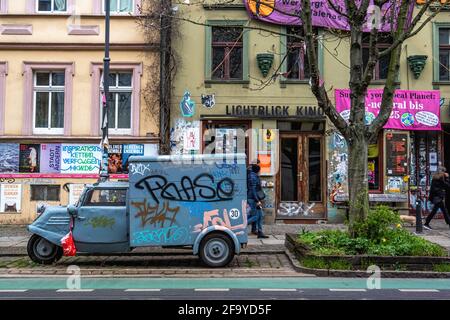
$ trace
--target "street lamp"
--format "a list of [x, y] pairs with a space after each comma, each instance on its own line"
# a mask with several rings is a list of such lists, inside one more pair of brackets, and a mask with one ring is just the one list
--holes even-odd
[[108, 120], [109, 98], [109, 80], [110, 58], [109, 54], [110, 48], [110, 0], [105, 0], [105, 52], [104, 63], [103, 82], [103, 86], [104, 96], [102, 100], [103, 104], [102, 135], [101, 148], [103, 148], [102, 157], [102, 163], [100, 167], [100, 175], [99, 180], [102, 182], [109, 180], [108, 165], [108, 150], [109, 146], [108, 135]]

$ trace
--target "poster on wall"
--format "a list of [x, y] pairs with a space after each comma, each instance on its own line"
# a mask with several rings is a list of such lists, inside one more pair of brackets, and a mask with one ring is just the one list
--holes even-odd
[[407, 144], [408, 140], [408, 134], [402, 133], [397, 133], [387, 132], [386, 135], [386, 165], [387, 175], [392, 176], [398, 176], [407, 175], [408, 163], [408, 148]]
[[20, 212], [21, 208], [21, 198], [22, 194], [21, 190], [22, 184], [2, 184], [0, 190], [0, 212], [7, 213], [11, 213]]
[[40, 168], [40, 173], [60, 173], [61, 159], [61, 144], [43, 144], [41, 145]]
[[144, 145], [142, 144], [124, 144], [123, 147], [122, 161], [123, 171], [124, 173], [128, 173], [128, 165], [129, 165], [128, 161], [129, 157], [134, 155], [137, 156], [143, 156], [144, 154]]
[[0, 173], [12, 173], [19, 172], [19, 144], [13, 143], [5, 143], [0, 145]]
[[69, 193], [69, 204], [74, 205], [78, 200], [81, 195], [81, 194], [84, 189], [85, 184], [71, 184], [69, 188], [70, 192]]
[[62, 144], [61, 161], [61, 173], [74, 174], [95, 174], [99, 173], [100, 166], [102, 157], [102, 151], [99, 145], [66, 144]]
[[19, 151], [19, 172], [28, 173], [40, 173], [40, 151], [41, 149], [39, 144], [20, 144]]
[[124, 172], [123, 165], [123, 158], [122, 160], [123, 154], [123, 145], [119, 144], [120, 145], [109, 145], [108, 152], [108, 172], [112, 174], [121, 174]]

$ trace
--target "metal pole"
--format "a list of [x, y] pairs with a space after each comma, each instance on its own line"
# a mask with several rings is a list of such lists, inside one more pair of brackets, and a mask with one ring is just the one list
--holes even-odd
[[420, 193], [418, 190], [416, 198], [416, 233], [423, 233], [422, 214], [422, 201], [420, 197]]
[[104, 62], [103, 83], [104, 91], [103, 108], [102, 131], [102, 149], [103, 147], [102, 162], [100, 176], [100, 181], [104, 182], [109, 179], [108, 166], [108, 147], [109, 143], [108, 138], [108, 123], [109, 97], [109, 84], [110, 62], [110, 55], [109, 57], [110, 49], [110, 1], [105, 1], [105, 53]]

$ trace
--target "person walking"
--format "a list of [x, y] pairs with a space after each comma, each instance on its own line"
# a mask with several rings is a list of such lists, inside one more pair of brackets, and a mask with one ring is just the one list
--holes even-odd
[[261, 182], [259, 175], [260, 171], [260, 166], [257, 164], [252, 164], [248, 173], [247, 182], [247, 200], [251, 210], [251, 214], [248, 220], [248, 224], [255, 222], [256, 226], [255, 230], [259, 238], [270, 238], [264, 234], [262, 226], [263, 222], [262, 201], [265, 197], [265, 195], [262, 189]]
[[432, 176], [432, 180], [429, 199], [433, 204], [433, 208], [431, 212], [427, 217], [424, 226], [424, 228], [428, 230], [432, 230], [429, 224], [439, 209], [441, 210], [444, 216], [446, 222], [450, 227], [450, 217], [444, 201], [446, 194], [446, 189], [450, 188], [449, 174], [445, 171], [447, 171], [445, 167], [440, 167], [438, 172]]

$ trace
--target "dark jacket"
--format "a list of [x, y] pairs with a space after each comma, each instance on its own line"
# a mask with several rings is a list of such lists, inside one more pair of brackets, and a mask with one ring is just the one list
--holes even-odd
[[260, 178], [258, 174], [249, 170], [247, 172], [247, 198], [250, 199], [257, 201], [263, 200], [258, 198], [258, 191], [262, 190], [261, 182]]
[[441, 198], [441, 200], [445, 199], [446, 193], [446, 189], [450, 188], [450, 182], [448, 178], [443, 177], [440, 179], [433, 178], [431, 184], [429, 200], [432, 201], [437, 197]]

